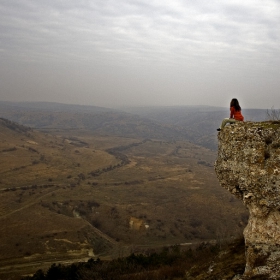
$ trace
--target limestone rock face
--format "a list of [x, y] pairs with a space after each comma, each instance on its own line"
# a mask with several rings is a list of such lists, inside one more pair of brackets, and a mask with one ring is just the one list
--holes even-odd
[[257, 123], [249, 122], [241, 122], [237, 124], [226, 126], [218, 135], [219, 144], [218, 155], [215, 165], [215, 170], [220, 183], [225, 188], [244, 202], [249, 211], [249, 220], [244, 232], [246, 248], [246, 268], [243, 276], [235, 279], [280, 279], [280, 122], [261, 122]]

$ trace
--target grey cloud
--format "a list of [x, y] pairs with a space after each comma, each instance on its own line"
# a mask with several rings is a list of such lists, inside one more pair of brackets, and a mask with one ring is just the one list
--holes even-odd
[[[21, 91], [21, 97], [28, 98], [28, 92], [34, 91], [33, 97], [46, 98], [47, 89], [51, 87], [57, 94], [48, 98], [55, 98], [76, 100], [75, 93], [79, 90], [81, 103], [92, 99], [104, 106], [109, 98], [118, 94], [118, 102], [177, 104], [191, 100], [182, 95], [185, 91], [198, 97], [191, 99], [194, 104], [205, 100], [218, 104], [224, 91], [231, 87], [233, 92], [237, 89], [247, 95], [258, 94], [262, 100], [261, 92], [265, 89], [256, 85], [261, 81], [266, 84], [272, 97], [276, 96], [276, 87], [279, 83], [271, 81], [271, 74], [275, 80], [279, 71], [279, 55], [280, 3], [276, 0], [263, 1], [259, 0], [197, 1], [178, 1], [156, 0], [131, 1], [125, 0], [115, 1], [111, 0], [75, 1], [52, 0], [48, 1], [15, 0], [0, 2], [0, 71], [4, 76], [2, 98], [10, 99], [5, 92], [13, 93], [14, 99], [20, 95], [15, 92]], [[25, 78], [32, 84], [27, 87], [20, 78], [16, 83], [17, 87], [8, 82], [11, 78], [11, 72], [21, 76], [19, 70], [11, 65], [23, 64], [30, 72], [30, 77], [25, 73]], [[44, 75], [47, 85], [40, 78], [38, 72]], [[252, 79], [258, 80], [255, 85], [251, 83]], [[255, 106], [260, 106], [264, 103], [260, 102]], [[52, 83], [57, 85], [56, 89]]]

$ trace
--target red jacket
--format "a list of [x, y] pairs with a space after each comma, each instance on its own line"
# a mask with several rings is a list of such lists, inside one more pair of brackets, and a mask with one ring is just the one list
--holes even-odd
[[242, 116], [241, 111], [242, 110], [238, 111], [233, 107], [231, 107], [230, 110], [230, 118], [234, 118], [236, 120], [243, 121], [244, 119], [243, 114]]

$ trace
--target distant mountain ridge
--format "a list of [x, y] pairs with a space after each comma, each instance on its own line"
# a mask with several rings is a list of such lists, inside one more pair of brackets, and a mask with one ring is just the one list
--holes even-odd
[[111, 135], [135, 138], [148, 138], [174, 140], [187, 139], [187, 135], [185, 131], [182, 131], [178, 128], [174, 126], [159, 124], [152, 120], [142, 117], [123, 112], [117, 112], [113, 110], [107, 112], [93, 111], [90, 113], [75, 111], [61, 111], [41, 110], [37, 108], [35, 110], [27, 108], [10, 107], [5, 110], [1, 110], [1, 116], [9, 119], [20, 124], [41, 130], [48, 131], [56, 130], [79, 129], [88, 130], [92, 132], [96, 135]]
[[[222, 120], [229, 117], [229, 109], [220, 107], [202, 106], [184, 106], [170, 107], [147, 107], [123, 108], [123, 110], [132, 114], [136, 114], [140, 116], [144, 116], [158, 123], [163, 123], [166, 125], [174, 125], [181, 128], [183, 130], [187, 131], [187, 139], [194, 143], [214, 150], [217, 149], [217, 132], [216, 130], [219, 126]], [[267, 110], [261, 109], [241, 109], [246, 121], [262, 121], [267, 120]]]
[[75, 112], [94, 113], [117, 111], [118, 110], [115, 110], [103, 107], [88, 105], [68, 104], [53, 102], [16, 102], [4, 101], [0, 101], [0, 108], [1, 110], [5, 110], [7, 108], [17, 108], [21, 110], [35, 111], [39, 110], [40, 111], [48, 111], [55, 112], [53, 111], [63, 112], [67, 112], [71, 111], [72, 112], [77, 111]]
[[[45, 102], [0, 102], [0, 116], [33, 128], [48, 130], [61, 129], [81, 129], [88, 130], [97, 135], [113, 135], [125, 137], [129, 137], [171, 140], [186, 140], [213, 150], [217, 150], [217, 129], [222, 119], [229, 116], [229, 110], [225, 108], [206, 106], [189, 106], [167, 107], [148, 107], [113, 109], [94, 106], [74, 105]], [[266, 120], [266, 110], [258, 109], [243, 109], [245, 120], [256, 121]]]

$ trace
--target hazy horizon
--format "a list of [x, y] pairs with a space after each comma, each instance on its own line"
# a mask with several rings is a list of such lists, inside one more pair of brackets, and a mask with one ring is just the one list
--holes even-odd
[[90, 1], [47, 1], [16, 0], [0, 2], [0, 100], [20, 102], [53, 102], [114, 108], [126, 106], [211, 106], [228, 108], [231, 98], [238, 98], [242, 108], [257, 108], [262, 109], [279, 108], [280, 68], [280, 2], [276, 0], [263, 1], [259, 0], [200, 1], [169, 1], [149, 0], [134, 1], [122, 0], [117, 2], [96, 0]]
[[[200, 104], [188, 105], [187, 104], [181, 105], [129, 105], [123, 105], [107, 107], [103, 106], [99, 106], [88, 104], [90, 105], [83, 104], [67, 103], [51, 101], [27, 101], [29, 100], [23, 101], [16, 101], [4, 100], [0, 100], [0, 102], [7, 103], [12, 103], [19, 104], [17, 103], [24, 104], [42, 104], [40, 103], [56, 104], [70, 106], [83, 106], [88, 107], [86, 106], [98, 107], [106, 109], [114, 109], [118, 110], [127, 109], [131, 109], [136, 108], [134, 109], [147, 108], [177, 108], [192, 107], [194, 108], [199, 107], [203, 108], [203, 107], [207, 108], [229, 110], [229, 107], [227, 106], [204, 105]], [[270, 108], [252, 108], [242, 107], [242, 109], [246, 110], [250, 109], [255, 110], [268, 110], [272, 109], [279, 110], [273, 106]]]

